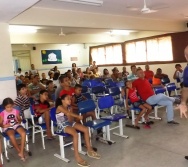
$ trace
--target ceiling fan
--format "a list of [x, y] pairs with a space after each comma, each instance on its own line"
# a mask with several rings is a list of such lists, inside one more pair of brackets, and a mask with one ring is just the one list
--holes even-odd
[[[142, 1], [144, 2], [144, 5], [142, 9], [128, 5], [130, 6], [127, 6], [127, 9], [133, 11], [139, 11], [143, 14], [145, 14], [154, 13], [158, 11], [159, 10], [154, 10], [148, 7], [146, 1], [147, 0]], [[169, 6], [163, 6], [159, 8], [156, 9], [158, 9], [169, 8], [167, 7]]]
[[66, 36], [65, 32], [64, 34], [62, 29], [61, 27], [61, 30], [59, 34], [59, 36]]
[[141, 10], [141, 13], [146, 14], [150, 13], [154, 13], [158, 11], [159, 10], [151, 10], [151, 9], [147, 7], [146, 0], [144, 0], [144, 6]]

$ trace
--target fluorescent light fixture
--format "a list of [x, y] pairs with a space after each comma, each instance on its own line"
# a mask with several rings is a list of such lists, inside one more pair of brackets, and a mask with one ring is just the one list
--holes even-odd
[[106, 33], [109, 33], [107, 34], [114, 35], [129, 35], [131, 31], [127, 30], [112, 30]]
[[31, 26], [24, 26], [14, 25], [10, 25], [9, 28], [9, 32], [12, 33], [24, 34], [29, 33], [36, 33], [37, 31], [37, 27]]
[[65, 2], [74, 3], [86, 5], [103, 6], [101, 5], [103, 5], [103, 1], [101, 0], [54, 0], [57, 1]]

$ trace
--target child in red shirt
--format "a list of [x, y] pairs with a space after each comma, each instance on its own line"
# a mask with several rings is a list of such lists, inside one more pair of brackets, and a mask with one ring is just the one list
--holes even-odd
[[[150, 128], [149, 124], [149, 120], [148, 116], [149, 114], [152, 110], [152, 106], [151, 106], [142, 100], [137, 96], [137, 92], [136, 87], [135, 89], [132, 85], [132, 82], [128, 81], [125, 83], [126, 87], [126, 108], [128, 109], [130, 108], [128, 104], [128, 98], [130, 101], [133, 105], [133, 106], [141, 109], [141, 111], [137, 117], [135, 121], [134, 127], [137, 129], [140, 129], [139, 125], [138, 127], [138, 122], [142, 116], [143, 114], [146, 121], [146, 126], [144, 127], [149, 128]], [[125, 91], [123, 89], [122, 94], [124, 94], [125, 96]]]

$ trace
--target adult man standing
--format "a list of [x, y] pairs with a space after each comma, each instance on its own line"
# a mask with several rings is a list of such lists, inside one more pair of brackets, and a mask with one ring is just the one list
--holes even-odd
[[138, 93], [142, 99], [148, 103], [148, 104], [152, 105], [157, 104], [162, 106], [166, 106], [167, 108], [167, 123], [170, 124], [180, 124], [176, 122], [175, 123], [174, 118], [173, 103], [176, 102], [178, 103], [178, 99], [177, 99], [170, 97], [167, 96], [163, 94], [157, 94], [156, 96], [153, 90], [151, 85], [147, 79], [145, 79], [144, 71], [140, 69], [141, 70], [137, 70], [137, 73], [138, 79], [133, 82], [133, 86], [137, 89]]
[[144, 70], [145, 76], [145, 78], [148, 80], [152, 80], [154, 75], [154, 72], [150, 70], [150, 68], [148, 64], [146, 64], [145, 67], [145, 72]]

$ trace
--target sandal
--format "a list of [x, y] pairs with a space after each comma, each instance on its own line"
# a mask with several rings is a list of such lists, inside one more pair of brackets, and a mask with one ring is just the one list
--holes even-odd
[[87, 151], [87, 154], [90, 158], [99, 159], [101, 158], [100, 154], [98, 154], [98, 153], [94, 151], [89, 151], [91, 152]]
[[89, 164], [84, 160], [81, 162], [77, 162], [77, 165], [83, 167], [89, 167], [91, 165]]

